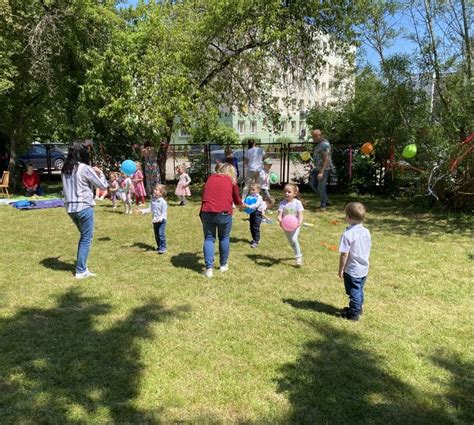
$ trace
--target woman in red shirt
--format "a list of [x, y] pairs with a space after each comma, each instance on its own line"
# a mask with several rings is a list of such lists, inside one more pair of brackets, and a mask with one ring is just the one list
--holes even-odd
[[23, 173], [22, 178], [22, 183], [27, 193], [27, 196], [31, 196], [35, 194], [40, 196], [44, 194], [44, 190], [40, 187], [40, 180], [38, 174], [34, 169], [32, 164], [27, 164], [27, 170]]
[[226, 163], [219, 168], [216, 174], [212, 174], [208, 179], [203, 189], [201, 210], [200, 215], [203, 227], [204, 237], [204, 243], [203, 247], [206, 269], [205, 276], [209, 278], [213, 277], [214, 259], [214, 245], [216, 238], [216, 230], [219, 241], [220, 271], [225, 273], [228, 269], [228, 259], [230, 247], [230, 235], [232, 224], [233, 204], [241, 207], [242, 203], [239, 193], [239, 189], [237, 185], [236, 172], [234, 168], [231, 164]]

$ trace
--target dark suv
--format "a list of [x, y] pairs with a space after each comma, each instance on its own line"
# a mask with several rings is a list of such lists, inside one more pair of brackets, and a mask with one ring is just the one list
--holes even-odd
[[[24, 155], [22, 155], [18, 158], [18, 162], [21, 167], [26, 167], [27, 164], [31, 163], [35, 169], [41, 170], [49, 168], [48, 167], [47, 148], [45, 144], [39, 143], [33, 143]], [[61, 170], [64, 165], [65, 159], [67, 155], [68, 146], [66, 144], [56, 143], [49, 144], [50, 149], [51, 167], [54, 170]]]

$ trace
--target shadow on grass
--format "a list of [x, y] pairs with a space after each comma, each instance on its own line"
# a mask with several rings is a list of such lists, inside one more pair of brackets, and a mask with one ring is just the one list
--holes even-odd
[[203, 264], [201, 264], [201, 256], [195, 253], [191, 252], [185, 252], [172, 256], [170, 260], [173, 266], [178, 268], [182, 268], [192, 270], [200, 273], [203, 268]]
[[279, 264], [286, 261], [293, 260], [294, 262], [294, 258], [277, 258], [260, 254], [246, 254], [247, 257], [258, 265], [264, 267], [271, 267], [277, 264]]
[[[116, 321], [108, 329], [98, 330], [96, 323], [99, 317], [111, 312], [111, 306], [94, 297], [83, 296], [78, 290], [72, 289], [58, 298], [56, 306], [49, 308], [23, 308], [11, 317], [0, 319], [0, 374], [3, 382], [0, 393], [0, 423], [81, 423], [94, 422], [101, 423], [159, 423], [160, 409], [145, 412], [134, 403], [138, 396], [143, 366], [140, 356], [140, 345], [144, 339], [151, 338], [150, 326], [154, 323], [163, 323], [175, 316], [183, 315], [188, 309], [185, 305], [169, 310], [156, 299], [131, 311], [128, 316]], [[79, 413], [81, 418], [73, 417]]]
[[132, 247], [133, 247], [141, 249], [145, 251], [156, 251], [157, 249], [157, 248], [149, 244], [144, 243], [140, 242], [136, 242], [129, 246]]
[[231, 235], [230, 239], [230, 243], [247, 243], [247, 245], [250, 241], [249, 239], [233, 237]]
[[331, 305], [311, 300], [301, 300], [287, 299], [283, 299], [283, 302], [290, 305], [295, 308], [299, 309], [310, 310], [317, 312], [322, 313], [333, 316], [340, 316], [342, 311], [342, 310], [335, 307]]
[[75, 263], [71, 263], [60, 260], [60, 257], [49, 257], [40, 261], [40, 264], [49, 269], [59, 271], [69, 271], [73, 273], [75, 273]]
[[308, 424], [443, 424], [453, 423], [454, 418], [442, 409], [435, 406], [428, 395], [420, 392], [387, 372], [382, 358], [361, 348], [363, 340], [357, 333], [338, 329], [328, 324], [320, 324], [309, 323], [315, 332], [316, 338], [306, 343], [296, 361], [285, 365], [280, 370], [280, 377], [277, 382], [278, 391], [286, 394], [291, 405], [291, 410], [288, 416], [281, 419], [281, 423]]
[[99, 241], [111, 241], [111, 238], [107, 236], [103, 237], [100, 237], [96, 239]]

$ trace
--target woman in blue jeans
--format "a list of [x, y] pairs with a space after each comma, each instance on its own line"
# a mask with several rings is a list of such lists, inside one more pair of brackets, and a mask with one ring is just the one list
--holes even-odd
[[82, 279], [95, 276], [95, 274], [90, 272], [87, 267], [87, 260], [93, 236], [94, 228], [94, 188], [107, 189], [108, 185], [103, 172], [98, 167], [89, 167], [90, 157], [90, 142], [86, 141], [75, 141], [70, 145], [67, 157], [62, 170], [63, 194], [64, 194], [66, 210], [79, 231], [80, 235], [77, 254], [76, 271], [75, 275], [76, 279]]
[[228, 261], [230, 246], [230, 235], [232, 224], [233, 204], [241, 207], [242, 204], [237, 183], [235, 168], [230, 163], [225, 163], [219, 167], [218, 172], [209, 177], [203, 189], [201, 210], [200, 215], [203, 227], [204, 237], [203, 249], [206, 269], [205, 276], [209, 278], [213, 277], [214, 261], [214, 246], [217, 234], [219, 241], [220, 271], [225, 273], [228, 269]]

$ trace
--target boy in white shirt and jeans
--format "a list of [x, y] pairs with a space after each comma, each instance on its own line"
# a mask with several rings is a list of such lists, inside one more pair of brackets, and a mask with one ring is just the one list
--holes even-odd
[[341, 236], [339, 250], [340, 254], [339, 269], [339, 277], [343, 279], [346, 293], [349, 297], [349, 307], [343, 309], [342, 317], [349, 320], [358, 321], [362, 312], [362, 307], [364, 299], [364, 287], [369, 268], [369, 258], [371, 246], [371, 239], [370, 232], [362, 225], [366, 211], [364, 205], [358, 202], [351, 202], [345, 206], [346, 221], [350, 224]]

